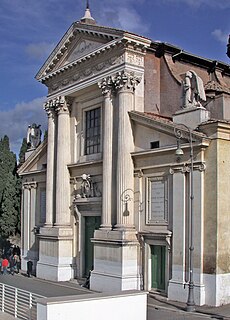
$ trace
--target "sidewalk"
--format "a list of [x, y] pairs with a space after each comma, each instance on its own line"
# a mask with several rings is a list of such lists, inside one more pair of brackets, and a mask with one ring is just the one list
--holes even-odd
[[[205, 306], [195, 306], [195, 311], [190, 314], [195, 314], [206, 317], [214, 319], [219, 319], [221, 320], [230, 319], [230, 304], [218, 307], [212, 307], [204, 305]], [[186, 304], [184, 303], [168, 300], [167, 298], [157, 294], [151, 293], [150, 292], [148, 299], [148, 306], [170, 310], [185, 312], [186, 312]]]
[[[0, 281], [3, 283], [26, 290], [35, 293], [39, 294], [46, 297], [53, 297], [73, 295], [80, 295], [89, 293], [94, 294], [94, 292], [87, 289], [81, 287], [79, 282], [76, 280], [65, 282], [60, 282], [46, 281], [35, 277], [31, 278], [27, 277], [23, 274], [12, 276], [8, 276], [0, 277]], [[148, 296], [148, 309], [151, 308], [160, 309], [175, 312], [176, 317], [176, 313], [182, 313], [187, 315], [186, 320], [189, 313], [185, 311], [186, 304], [169, 300], [165, 297], [158, 294], [150, 293]], [[191, 313], [191, 319], [196, 315], [202, 316], [205, 319], [209, 319], [230, 320], [230, 304], [219, 307], [199, 306], [195, 307], [196, 311]], [[5, 313], [0, 312], [0, 320], [11, 320], [15, 318]]]
[[7, 313], [4, 313], [0, 311], [0, 319], [3, 320], [14, 320], [16, 319]]

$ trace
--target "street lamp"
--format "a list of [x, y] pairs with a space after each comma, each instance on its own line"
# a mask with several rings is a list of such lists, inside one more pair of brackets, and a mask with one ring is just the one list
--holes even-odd
[[184, 127], [189, 133], [189, 138], [186, 139], [189, 141], [190, 149], [190, 160], [191, 164], [190, 173], [190, 206], [189, 229], [189, 273], [188, 294], [186, 310], [190, 312], [195, 311], [194, 293], [193, 270], [193, 253], [194, 249], [193, 230], [194, 217], [193, 206], [194, 198], [193, 175], [193, 165], [194, 159], [193, 148], [192, 133], [191, 128], [190, 128], [183, 124], [179, 124], [177, 125], [179, 126], [174, 128], [174, 132], [177, 139], [177, 146], [176, 155], [179, 157], [183, 155], [183, 151], [180, 146], [180, 139], [183, 138], [183, 133], [182, 135], [181, 127]]

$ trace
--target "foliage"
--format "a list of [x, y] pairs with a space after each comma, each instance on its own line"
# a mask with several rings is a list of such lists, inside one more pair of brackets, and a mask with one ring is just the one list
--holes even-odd
[[0, 182], [1, 180], [0, 189], [0, 202], [1, 204], [2, 197], [8, 174], [9, 173], [16, 174], [17, 167], [16, 160], [16, 155], [12, 152], [10, 150], [9, 142], [9, 138], [5, 135], [0, 141]]
[[23, 138], [22, 144], [20, 149], [19, 156], [19, 166], [21, 166], [25, 161], [25, 154], [27, 150], [27, 139], [25, 138]]
[[17, 191], [16, 187], [17, 183], [17, 178], [18, 177], [14, 176], [10, 171], [7, 176], [6, 182], [2, 198], [0, 213], [1, 218], [0, 221], [0, 229], [1, 235], [7, 237], [7, 236], [15, 234], [15, 231], [17, 223], [18, 218], [17, 203]]
[[20, 231], [20, 212], [21, 190], [21, 180], [17, 174], [17, 170], [16, 155], [10, 151], [10, 147], [9, 138], [5, 135], [0, 141], [0, 198], [0, 232], [2, 237], [7, 237], [10, 235], [14, 235]]

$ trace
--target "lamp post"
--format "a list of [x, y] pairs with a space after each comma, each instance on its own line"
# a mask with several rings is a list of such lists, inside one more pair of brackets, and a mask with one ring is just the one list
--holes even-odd
[[193, 261], [194, 243], [193, 234], [194, 212], [194, 197], [193, 174], [193, 164], [194, 160], [193, 147], [192, 135], [191, 128], [190, 128], [183, 124], [178, 124], [178, 127], [175, 127], [174, 130], [175, 135], [177, 138], [178, 145], [177, 146], [176, 155], [179, 157], [183, 155], [184, 153], [182, 149], [180, 147], [180, 140], [183, 136], [182, 132], [181, 131], [181, 127], [184, 127], [189, 133], [189, 137], [187, 140], [189, 141], [190, 149], [190, 160], [191, 164], [190, 173], [190, 205], [189, 228], [189, 275], [188, 290], [188, 294], [186, 310], [190, 312], [195, 311], [194, 292], [193, 269]]

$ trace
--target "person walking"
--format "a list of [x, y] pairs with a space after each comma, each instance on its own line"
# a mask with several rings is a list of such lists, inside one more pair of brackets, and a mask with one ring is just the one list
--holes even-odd
[[9, 259], [10, 273], [12, 275], [14, 275], [16, 262], [13, 255], [12, 253]]
[[31, 277], [32, 271], [33, 263], [30, 259], [27, 263], [27, 273], [28, 277]]
[[7, 274], [7, 270], [9, 263], [8, 259], [5, 257], [4, 257], [2, 261], [2, 265], [3, 275], [6, 275]]

